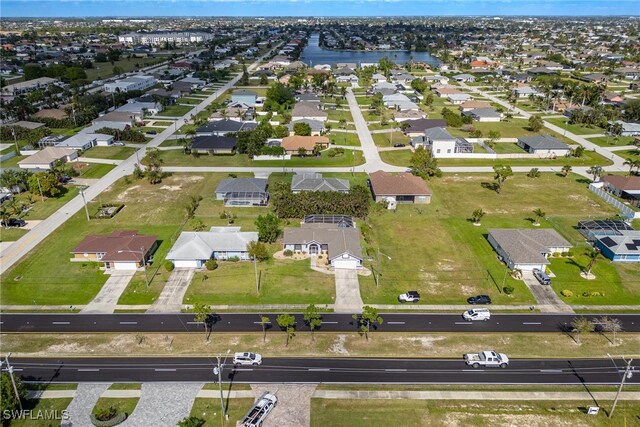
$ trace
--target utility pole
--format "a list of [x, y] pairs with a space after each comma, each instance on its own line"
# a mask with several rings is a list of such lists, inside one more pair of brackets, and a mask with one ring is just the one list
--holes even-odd
[[44, 201], [44, 197], [42, 191], [41, 186], [37, 172], [35, 175], [38, 185], [39, 190], [41, 197], [41, 201]]
[[259, 294], [259, 282], [258, 278], [257, 261], [256, 256], [253, 257], [254, 265], [255, 277], [256, 289], [256, 293]]
[[80, 191], [83, 201], [85, 211], [87, 219], [87, 221], [90, 221], [90, 216], [89, 214], [85, 196], [84, 191], [85, 187], [84, 186], [80, 186]]
[[621, 381], [620, 385], [615, 398], [610, 412], [609, 413], [608, 418], [612, 418], [614, 411], [618, 401], [619, 397], [627, 378], [631, 378], [633, 374], [632, 371], [633, 369], [631, 365], [633, 359], [629, 359], [628, 361], [623, 358], [623, 359], [627, 364], [623, 375]]
[[213, 370], [214, 375], [218, 375], [218, 382], [219, 386], [220, 396], [221, 409], [224, 416], [225, 420], [228, 420], [228, 417], [224, 403], [223, 391], [222, 386], [222, 372], [226, 363], [226, 359], [230, 352], [230, 350], [228, 349], [223, 362], [221, 364], [221, 355], [216, 355], [217, 361], [217, 366]]
[[17, 135], [14, 127], [11, 128], [12, 136], [13, 136], [16, 150], [16, 155], [19, 156], [20, 154], [20, 152], [17, 141]]
[[142, 248], [141, 246], [142, 264], [145, 274], [146, 285], [147, 287], [148, 288], [150, 284], [148, 277], [147, 267], [145, 254], [143, 246]]
[[13, 368], [10, 364], [9, 362], [9, 358], [11, 355], [11, 353], [8, 353], [5, 357], [5, 364], [6, 362], [8, 372], [9, 372], [13, 387], [15, 394], [19, 404], [20, 410], [21, 413], [23, 409], [23, 408], [19, 393], [17, 387], [13, 373]]

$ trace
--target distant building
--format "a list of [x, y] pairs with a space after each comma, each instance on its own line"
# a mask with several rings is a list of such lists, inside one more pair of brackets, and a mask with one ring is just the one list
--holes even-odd
[[202, 32], [195, 32], [186, 31], [182, 32], [169, 32], [131, 33], [123, 34], [118, 36], [118, 42], [128, 44], [160, 45], [168, 42], [182, 45], [187, 44], [192, 44], [204, 42], [210, 40], [214, 37], [213, 34]]
[[110, 83], [106, 83], [104, 86], [105, 91], [109, 93], [122, 92], [126, 92], [136, 90], [144, 90], [148, 89], [152, 87], [157, 83], [156, 79], [152, 76], [148, 75], [139, 75], [131, 77], [123, 79], [119, 79], [114, 82]]

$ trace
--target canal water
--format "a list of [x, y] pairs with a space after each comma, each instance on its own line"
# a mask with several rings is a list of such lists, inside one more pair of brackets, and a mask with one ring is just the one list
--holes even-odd
[[319, 33], [313, 33], [310, 38], [308, 43], [301, 55], [300, 60], [312, 67], [321, 64], [328, 64], [333, 66], [339, 63], [354, 63], [358, 65], [362, 63], [376, 63], [382, 58], [386, 56], [392, 61], [402, 65], [406, 62], [412, 59], [417, 62], [424, 62], [433, 65], [439, 65], [438, 59], [426, 52], [388, 51], [356, 51], [334, 50], [323, 49], [319, 45]]

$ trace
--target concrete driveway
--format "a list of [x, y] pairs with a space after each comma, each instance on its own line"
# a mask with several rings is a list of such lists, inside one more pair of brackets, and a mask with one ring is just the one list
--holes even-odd
[[539, 307], [542, 312], [559, 312], [572, 313], [574, 312], [572, 308], [560, 299], [551, 286], [540, 284], [531, 271], [523, 271], [523, 277], [524, 281], [536, 300]]
[[357, 270], [353, 269], [335, 269], [336, 300], [334, 306], [334, 311], [338, 313], [360, 313], [364, 304], [360, 294]]
[[195, 269], [191, 268], [176, 268], [171, 274], [160, 295], [147, 312], [152, 313], [180, 313], [182, 306], [182, 302], [187, 289], [191, 282], [195, 273]]
[[113, 272], [94, 299], [80, 312], [85, 313], [104, 313], [108, 314], [113, 313], [120, 297], [128, 285], [135, 273], [135, 271], [119, 271], [117, 272]]

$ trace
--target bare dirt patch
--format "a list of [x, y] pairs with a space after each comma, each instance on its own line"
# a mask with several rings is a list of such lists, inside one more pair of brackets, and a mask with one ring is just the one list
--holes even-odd
[[337, 335], [336, 339], [329, 349], [329, 352], [339, 354], [345, 354], [343, 355], [349, 354], [348, 350], [345, 347], [346, 340], [346, 336], [344, 335]]

